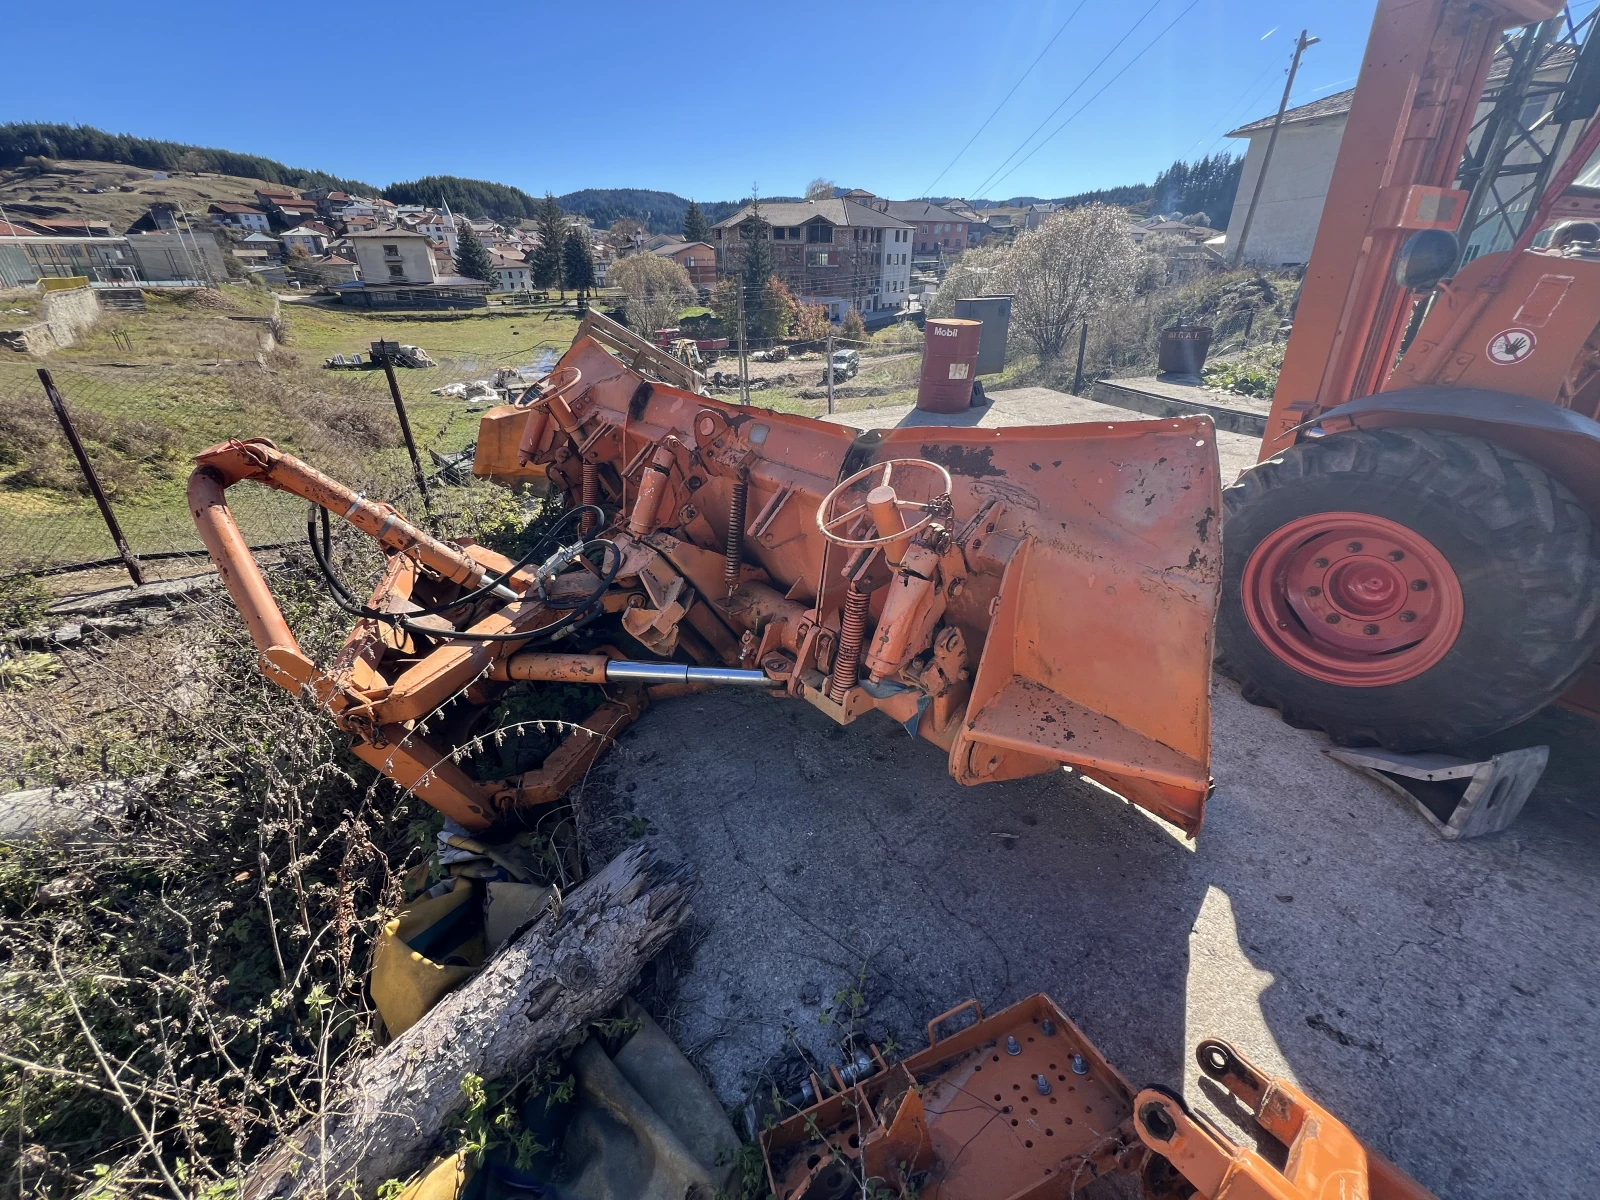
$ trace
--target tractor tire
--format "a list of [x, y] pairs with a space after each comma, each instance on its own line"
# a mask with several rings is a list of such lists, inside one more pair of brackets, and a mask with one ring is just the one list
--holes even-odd
[[1336, 742], [1411, 751], [1464, 744], [1517, 723], [1554, 700], [1591, 661], [1600, 638], [1600, 536], [1574, 495], [1531, 460], [1477, 437], [1430, 429], [1353, 430], [1306, 441], [1257, 466], [1224, 491], [1224, 579], [1217, 633], [1219, 669], [1241, 683], [1247, 701], [1277, 708], [1290, 725], [1321, 728]]

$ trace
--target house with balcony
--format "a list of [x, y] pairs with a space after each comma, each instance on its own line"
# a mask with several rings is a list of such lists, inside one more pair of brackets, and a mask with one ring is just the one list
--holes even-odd
[[434, 243], [421, 233], [398, 228], [385, 228], [347, 234], [345, 241], [355, 254], [361, 281], [334, 288], [344, 304], [373, 308], [412, 308], [429, 309], [485, 306], [491, 283], [440, 272], [434, 254]]
[[746, 207], [711, 228], [719, 275], [740, 271], [747, 247], [758, 237], [769, 242], [773, 269], [800, 301], [825, 305], [832, 320], [840, 320], [853, 307], [871, 324], [875, 313], [887, 316], [908, 306], [914, 226], [876, 208], [844, 198], [772, 203]]

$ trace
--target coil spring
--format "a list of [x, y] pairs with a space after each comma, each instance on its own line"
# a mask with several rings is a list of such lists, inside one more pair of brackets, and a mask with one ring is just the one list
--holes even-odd
[[[599, 481], [597, 463], [584, 461], [581, 468], [581, 503], [585, 505], [599, 505]], [[595, 520], [592, 514], [586, 513], [579, 520], [579, 533], [586, 536], [593, 528]]]
[[853, 582], [848, 588], [841, 623], [840, 633], [828, 690], [829, 699], [842, 705], [850, 689], [857, 683], [861, 650], [870, 601], [870, 593], [859, 590]]
[[742, 474], [733, 485], [730, 501], [728, 523], [725, 544], [725, 582], [728, 596], [732, 596], [739, 586], [743, 553], [743, 539], [748, 497], [748, 478]]

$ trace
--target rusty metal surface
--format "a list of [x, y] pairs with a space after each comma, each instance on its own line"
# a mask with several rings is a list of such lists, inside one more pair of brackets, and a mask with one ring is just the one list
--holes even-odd
[[[938, 1021], [930, 1024], [930, 1046], [870, 1078], [787, 1118], [760, 1136], [772, 1190], [779, 1200], [814, 1200], [841, 1194], [840, 1183], [849, 1183], [860, 1195], [862, 1174], [879, 1179], [899, 1193], [910, 1183], [925, 1200], [999, 1200], [1006, 1197], [1067, 1197], [1101, 1175], [1127, 1170], [1136, 1141], [1131, 1131], [1132, 1093], [1127, 1083], [1052, 1000], [1039, 993], [987, 1019], [973, 1001], [944, 1016], [975, 1008], [979, 1020], [962, 1031], [936, 1041]], [[893, 1127], [909, 1092], [922, 1109], [910, 1137]], [[896, 1154], [874, 1160], [874, 1147], [901, 1132]], [[1041, 1075], [1050, 1091], [1041, 1095]]]
[[1267, 1077], [1226, 1042], [1208, 1038], [1198, 1045], [1196, 1055], [1204, 1074], [1223, 1086], [1249, 1111], [1262, 1130], [1287, 1150], [1281, 1169], [1254, 1148], [1241, 1146], [1226, 1137], [1212, 1123], [1191, 1113], [1180, 1097], [1161, 1089], [1144, 1089], [1135, 1099], [1137, 1134], [1154, 1155], [1145, 1172], [1146, 1183], [1171, 1180], [1168, 1165], [1208, 1200], [1438, 1200], [1434, 1195], [1377, 1152], [1366, 1146], [1342, 1123], [1285, 1079]]
[[[562, 655], [516, 653], [558, 616], [561, 586], [480, 547], [445, 543], [267, 443], [228, 442], [203, 453], [196, 475], [197, 519], [270, 670], [287, 686], [312, 686], [340, 724], [367, 744], [362, 757], [474, 828], [522, 804], [545, 803], [594, 753], [551, 756], [579, 767], [475, 786], [420, 729], [456, 697], [481, 710], [512, 680], [583, 681], [602, 669], [603, 644], [623, 632], [660, 658], [741, 670], [845, 724], [877, 711], [948, 753], [954, 778], [972, 784], [1073, 767], [1195, 834], [1208, 789], [1211, 628], [1219, 586], [1219, 483], [1214, 432], [1207, 418], [1000, 429], [924, 427], [858, 435], [835, 423], [728, 404], [641, 376], [583, 333], [528, 403], [492, 409], [483, 417], [474, 472], [497, 482], [547, 482], [571, 504], [599, 506], [578, 514], [618, 566], [593, 629]], [[219, 487], [248, 478], [309, 499], [380, 541], [395, 564], [368, 606], [398, 614], [458, 597], [505, 573], [497, 598], [478, 598], [451, 617], [399, 625], [365, 617], [337, 665], [325, 672], [300, 654], [243, 544], [230, 539]]]

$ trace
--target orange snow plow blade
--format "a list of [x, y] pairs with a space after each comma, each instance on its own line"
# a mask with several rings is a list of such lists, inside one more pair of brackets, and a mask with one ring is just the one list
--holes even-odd
[[[437, 704], [484, 710], [517, 680], [586, 681], [606, 687], [612, 703], [594, 716], [611, 734], [636, 717], [647, 699], [705, 686], [746, 685], [809, 703], [843, 724], [876, 710], [945, 752], [952, 777], [969, 785], [1072, 768], [1193, 834], [1200, 828], [1208, 788], [1211, 633], [1220, 577], [1218, 470], [1213, 430], [1206, 417], [999, 429], [925, 427], [861, 433], [830, 422], [727, 403], [639, 374], [582, 331], [554, 372], [516, 402], [487, 411], [481, 422], [473, 473], [501, 484], [539, 483], [566, 500], [565, 532], [542, 561], [512, 562], [469, 543], [445, 543], [264, 442], [223, 444], [201, 454], [190, 490], [197, 524], [275, 679], [323, 698], [364, 759], [471, 828], [484, 828], [519, 807], [552, 802], [598, 751], [595, 737], [523, 778], [476, 783], [455, 763], [458, 737], [421, 724]], [[301, 496], [381, 541], [392, 563], [339, 660], [323, 668], [299, 651], [228, 513], [223, 490], [245, 478]]]

